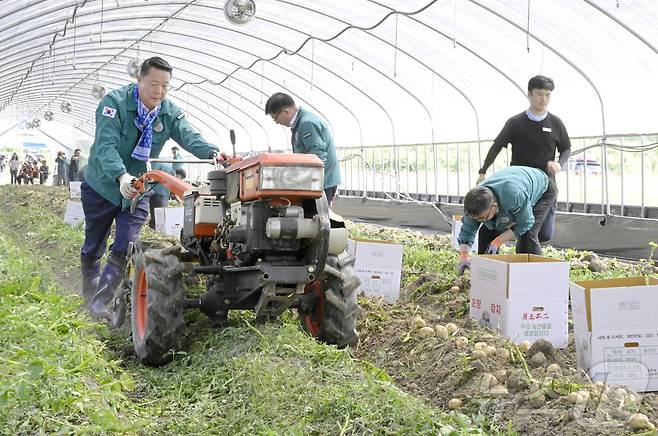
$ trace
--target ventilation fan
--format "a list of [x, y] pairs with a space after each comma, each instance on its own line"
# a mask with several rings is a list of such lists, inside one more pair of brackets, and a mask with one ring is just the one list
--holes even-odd
[[134, 58], [127, 62], [126, 68], [128, 75], [133, 78], [137, 78], [139, 74], [141, 66], [141, 64], [138, 58]]
[[70, 113], [72, 110], [72, 105], [70, 102], [64, 101], [63, 101], [60, 106], [61, 111], [65, 113]]
[[254, 18], [256, 11], [255, 0], [226, 0], [224, 7], [224, 14], [229, 22], [240, 25], [249, 23]]
[[32, 127], [36, 128], [40, 127], [41, 123], [41, 120], [37, 118], [34, 118], [32, 121]]
[[53, 112], [49, 111], [46, 111], [44, 114], [44, 119], [47, 121], [52, 121], [54, 117], [54, 116]]
[[106, 91], [105, 87], [99, 84], [94, 84], [91, 92], [94, 97], [99, 100], [103, 98], [105, 96], [106, 92]]

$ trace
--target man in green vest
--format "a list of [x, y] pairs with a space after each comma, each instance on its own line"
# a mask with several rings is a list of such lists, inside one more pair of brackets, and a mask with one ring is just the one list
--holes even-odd
[[478, 254], [497, 254], [500, 246], [507, 241], [517, 239], [516, 252], [542, 255], [542, 250], [539, 239], [539, 233], [557, 196], [556, 184], [546, 173], [539, 169], [522, 166], [512, 166], [496, 172], [482, 183], [469, 191], [464, 198], [464, 214], [462, 227], [458, 239], [460, 250], [458, 270], [461, 275], [470, 265], [470, 250], [479, 228]]
[[[208, 143], [188, 122], [183, 112], [166, 97], [170, 84], [172, 68], [163, 58], [155, 57], [147, 59], [142, 65], [137, 83], [132, 83], [108, 93], [100, 102], [96, 111], [95, 139], [91, 149], [84, 180], [81, 186], [81, 199], [85, 216], [85, 238], [81, 251], [82, 292], [92, 316], [105, 319], [110, 316], [107, 307], [123, 277], [127, 259], [128, 244], [136, 240], [149, 212], [149, 199], [145, 197], [139, 201], [134, 213], [130, 213], [130, 201], [137, 193], [131, 182], [146, 171], [146, 160], [158, 157], [166, 141], [171, 138], [186, 150], [202, 160], [216, 156], [220, 152], [217, 147]], [[107, 241], [113, 223], [115, 223], [115, 235], [106, 264], [101, 272], [100, 260], [104, 255]]]
[[271, 117], [275, 123], [286, 126], [291, 128], [292, 136], [291, 140], [293, 153], [315, 154], [324, 162], [324, 189], [329, 205], [333, 200], [338, 186], [341, 182], [340, 170], [332, 133], [326, 122], [313, 113], [300, 106], [297, 106], [291, 96], [280, 92], [272, 95], [266, 103], [265, 113]]

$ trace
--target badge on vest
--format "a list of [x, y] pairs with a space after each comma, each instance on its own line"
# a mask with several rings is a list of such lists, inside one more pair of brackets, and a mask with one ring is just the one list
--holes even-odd
[[183, 119], [185, 117], [185, 113], [184, 112], [180, 112], [176, 118], [179, 120]]
[[500, 223], [504, 225], [506, 225], [510, 222], [510, 218], [508, 216], [504, 216], [500, 218]]
[[110, 118], [115, 118], [116, 112], [117, 110], [113, 108], [109, 107], [104, 107], [102, 113], [102, 115]]
[[158, 123], [154, 125], [153, 130], [158, 133], [162, 131], [164, 126], [163, 126], [162, 122], [158, 120], [157, 122]]
[[552, 132], [552, 129], [549, 127], [542, 127], [542, 131], [547, 132]]

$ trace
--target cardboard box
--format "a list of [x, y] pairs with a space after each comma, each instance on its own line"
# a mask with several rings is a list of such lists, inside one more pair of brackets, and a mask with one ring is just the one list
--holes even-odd
[[80, 199], [81, 197], [81, 182], [79, 181], [73, 181], [69, 182], [69, 198], [74, 199]]
[[545, 257], [527, 254], [514, 254], [512, 255], [489, 255], [473, 256], [471, 262], [470, 317], [481, 324], [494, 330], [518, 344], [526, 340], [532, 342], [541, 339], [549, 340], [557, 349], [567, 347], [568, 325], [569, 263]]
[[64, 218], [64, 222], [72, 226], [72, 227], [76, 227], [80, 224], [84, 222], [84, 213], [83, 208], [81, 202], [74, 200], [68, 200], [67, 206], [65, 212]]
[[658, 304], [658, 279], [650, 277], [632, 277], [619, 279], [594, 280], [571, 283], [570, 290], [576, 340], [576, 354], [578, 367], [586, 371], [594, 381], [604, 381], [609, 383], [626, 385], [638, 392], [654, 391], [658, 390], [658, 320], [655, 315]]
[[[462, 215], [453, 215], [452, 218], [452, 244], [454, 249], [458, 251], [460, 250], [460, 244], [458, 243], [458, 239], [462, 226]], [[471, 252], [477, 253], [478, 245], [478, 233], [476, 233], [473, 245], [471, 247]]]
[[183, 228], [184, 212], [184, 207], [167, 207], [165, 208], [154, 208], [155, 222], [156, 231], [172, 236], [179, 236], [182, 228]]
[[355, 240], [349, 239], [348, 244], [348, 251], [355, 256], [354, 274], [361, 280], [360, 291], [371, 297], [382, 298], [392, 304], [399, 299], [403, 245], [382, 241]]

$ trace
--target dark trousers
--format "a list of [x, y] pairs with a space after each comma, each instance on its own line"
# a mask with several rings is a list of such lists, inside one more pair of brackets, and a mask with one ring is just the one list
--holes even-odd
[[87, 259], [91, 258], [100, 259], [104, 255], [108, 238], [111, 230], [112, 224], [115, 223], [115, 234], [114, 241], [110, 248], [110, 253], [120, 259], [125, 259], [129, 243], [137, 240], [142, 226], [145, 222], [148, 212], [148, 197], [143, 198], [140, 202], [132, 215], [128, 208], [124, 210], [121, 206], [116, 206], [104, 198], [83, 181], [81, 185], [81, 198], [85, 219], [85, 238], [80, 255]]
[[[557, 189], [555, 182], [549, 178], [549, 183], [546, 191], [533, 207], [533, 213], [535, 220], [533, 227], [517, 239], [516, 248], [516, 253], [527, 253], [541, 255], [542, 251], [539, 235], [552, 209], [554, 217], [554, 208], [556, 203]], [[490, 230], [481, 224], [479, 231], [478, 240], [478, 253], [483, 254], [490, 243], [498, 236], [502, 233], [495, 230]], [[553, 225], [548, 226], [552, 235]]]
[[17, 177], [18, 171], [16, 170], [11, 170], [10, 168], [10, 175], [11, 183], [12, 185], [18, 183], [18, 179]]
[[327, 203], [328, 202], [330, 206], [335, 196], [337, 190], [337, 186], [332, 186], [334, 187], [325, 188], [324, 191], [327, 199]]
[[148, 224], [150, 228], [155, 229], [155, 222], [154, 209], [159, 208], [168, 207], [168, 202], [169, 196], [161, 195], [162, 194], [151, 193], [151, 195], [149, 198], [149, 209], [150, 215], [149, 220], [149, 224]]
[[541, 228], [538, 236], [541, 243], [549, 242], [552, 238], [554, 233], [555, 215], [557, 207], [557, 199], [553, 204], [548, 213]]

